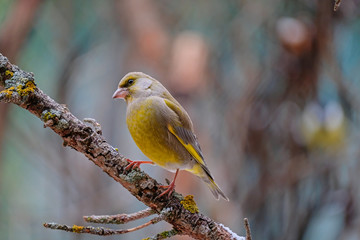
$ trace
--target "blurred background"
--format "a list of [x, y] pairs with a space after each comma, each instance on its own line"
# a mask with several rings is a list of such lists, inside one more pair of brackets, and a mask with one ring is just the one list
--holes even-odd
[[[181, 172], [177, 181], [177, 191], [185, 195], [193, 194], [201, 212], [231, 228], [236, 233], [244, 235], [243, 217], [249, 218], [254, 239], [347, 239], [360, 239], [360, 147], [360, 96], [360, 46], [360, 0], [345, 0], [337, 12], [333, 12], [334, 1], [315, 0], [229, 1], [107, 0], [0, 0], [0, 52], [24, 70], [34, 72], [38, 86], [58, 102], [66, 104], [72, 113], [81, 119], [88, 117], [94, 118], [101, 124], [105, 138], [128, 158], [135, 160], [146, 159], [129, 136], [125, 121], [125, 102], [114, 101], [111, 97], [120, 79], [129, 71], [142, 71], [160, 80], [187, 110], [192, 119], [208, 165], [218, 184], [229, 197], [231, 202], [215, 200], [205, 184], [191, 174]], [[91, 162], [72, 149], [62, 147], [62, 140], [27, 111], [12, 105], [0, 104], [0, 239], [97, 239], [101, 237], [68, 233], [43, 228], [41, 223], [48, 222], [84, 225], [82, 215], [129, 213], [146, 208]], [[137, 232], [103, 239], [141, 239], [172, 228], [168, 223], [160, 223]], [[144, 170], [164, 184], [165, 178], [172, 179], [174, 174], [155, 166], [141, 166]], [[118, 227], [127, 228], [142, 224], [146, 219]], [[190, 239], [186, 237], [176, 237], [172, 239]]]

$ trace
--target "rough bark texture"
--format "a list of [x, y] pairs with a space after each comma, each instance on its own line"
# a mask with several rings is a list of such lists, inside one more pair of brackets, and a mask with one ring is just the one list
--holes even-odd
[[184, 199], [182, 195], [175, 193], [168, 199], [167, 197], [156, 198], [162, 191], [159, 184], [145, 173], [138, 170], [134, 170], [126, 171], [125, 168], [128, 164], [124, 157], [115, 148], [108, 144], [104, 137], [75, 117], [67, 108], [67, 107], [56, 102], [35, 86], [33, 74], [23, 71], [16, 66], [11, 64], [6, 57], [0, 54], [0, 85], [5, 87], [5, 90], [0, 92], [0, 101], [13, 103], [27, 110], [42, 120], [45, 126], [50, 128], [60, 136], [64, 141], [64, 146], [69, 146], [77, 151], [82, 153], [116, 181], [122, 185], [133, 195], [139, 200], [159, 213], [165, 215], [165, 221], [173, 225], [174, 228], [182, 234], [191, 236], [196, 239], [233, 239], [240, 238], [222, 225], [209, 218], [200, 213], [192, 213], [185, 208], [181, 202]]

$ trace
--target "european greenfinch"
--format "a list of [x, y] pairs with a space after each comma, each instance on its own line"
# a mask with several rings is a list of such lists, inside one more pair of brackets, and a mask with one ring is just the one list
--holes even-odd
[[137, 145], [141, 150], [151, 161], [135, 161], [127, 160], [131, 163], [126, 168], [138, 167], [143, 163], [154, 163], [172, 172], [176, 172], [173, 181], [167, 186], [163, 186], [166, 190], [158, 196], [168, 193], [169, 197], [175, 188], [175, 181], [179, 170], [185, 170], [190, 172], [202, 179], [208, 186], [216, 199], [219, 199], [219, 195], [228, 201], [228, 199], [215, 182], [207, 167], [199, 144], [197, 138], [194, 133], [193, 125], [189, 116], [183, 108], [160, 82], [150, 76], [140, 72], [130, 72], [123, 77], [120, 81], [117, 89], [112, 97], [123, 99], [127, 102], [126, 122], [131, 135]]

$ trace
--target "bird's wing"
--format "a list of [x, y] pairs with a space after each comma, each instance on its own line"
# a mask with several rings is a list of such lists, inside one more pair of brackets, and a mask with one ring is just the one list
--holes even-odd
[[205, 167], [206, 165], [202, 153], [200, 146], [195, 135], [192, 130], [192, 124], [190, 119], [186, 112], [179, 107], [178, 105], [167, 99], [164, 99], [166, 105], [179, 117], [180, 125], [176, 124], [173, 122], [168, 122], [167, 127], [170, 133], [172, 133], [185, 148], [193, 157], [199, 164]]

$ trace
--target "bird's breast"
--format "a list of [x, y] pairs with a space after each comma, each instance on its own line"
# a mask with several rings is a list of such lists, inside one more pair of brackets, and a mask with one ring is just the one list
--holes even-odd
[[166, 119], [160, 109], [159, 103], [152, 99], [149, 99], [141, 101], [135, 102], [128, 106], [127, 117], [127, 124], [131, 135], [137, 145], [140, 149], [147, 157], [158, 165], [170, 170], [174, 170], [178, 168], [186, 168], [187, 160], [184, 156], [183, 152], [177, 149], [169, 138], [174, 137], [168, 134], [170, 134], [167, 128], [167, 124]]

